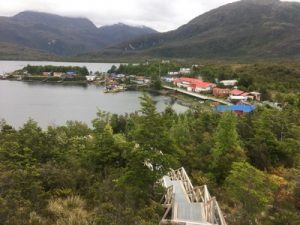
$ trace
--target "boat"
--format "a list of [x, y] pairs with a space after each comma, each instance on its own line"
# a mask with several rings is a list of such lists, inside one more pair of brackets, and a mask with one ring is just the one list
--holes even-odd
[[127, 89], [123, 86], [119, 85], [108, 85], [110, 86], [106, 86], [104, 92], [105, 93], [116, 93], [121, 92], [126, 90]]

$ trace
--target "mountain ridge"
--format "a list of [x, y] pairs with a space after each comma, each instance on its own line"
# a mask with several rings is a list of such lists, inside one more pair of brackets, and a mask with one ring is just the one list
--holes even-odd
[[278, 0], [243, 0], [219, 7], [203, 14], [195, 18], [188, 23], [175, 30], [164, 33], [152, 34], [113, 47], [100, 52], [99, 56], [104, 54], [113, 56], [114, 55], [133, 56], [146, 55], [152, 57], [189, 58], [207, 58], [242, 57], [260, 57], [264, 58], [281, 57], [289, 57], [300, 56], [300, 3], [292, 2], [281, 2]]
[[[88, 19], [80, 17], [68, 17], [47, 13], [31, 11], [23, 11], [11, 17], [0, 17], [0, 43], [7, 43], [37, 50], [49, 52], [50, 54], [63, 55], [67, 56], [86, 52], [99, 50], [146, 34], [157, 32], [154, 29], [146, 27], [136, 27], [123, 24], [122, 26], [116, 25], [112, 25], [99, 28]], [[109, 32], [105, 31], [109, 28]]]

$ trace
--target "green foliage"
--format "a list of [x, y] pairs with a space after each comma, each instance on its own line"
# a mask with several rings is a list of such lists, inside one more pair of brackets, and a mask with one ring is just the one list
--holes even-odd
[[70, 66], [54, 66], [50, 65], [44, 66], [34, 66], [28, 65], [22, 69], [24, 70], [22, 71], [26, 71], [30, 74], [35, 75], [42, 75], [44, 71], [45, 72], [49, 72], [51, 73], [56, 72], [60, 72], [65, 73], [71, 71], [83, 76], [88, 75], [89, 75], [89, 72], [86, 67]]
[[164, 191], [156, 182], [171, 168], [185, 167], [196, 185], [208, 184], [212, 193], [216, 195], [229, 223], [235, 225], [258, 224], [271, 225], [285, 223], [295, 225], [299, 219], [300, 129], [300, 111], [296, 95], [282, 97], [283, 101], [288, 98], [288, 104], [281, 110], [269, 109], [260, 107], [253, 113], [240, 117], [228, 112], [223, 114], [198, 106], [182, 114], [177, 113], [169, 106], [162, 112], [157, 112], [154, 101], [147, 95], [141, 96], [141, 110], [133, 114], [117, 115], [99, 111], [91, 127], [77, 121], [69, 121], [63, 126], [50, 126], [46, 129], [41, 129], [36, 122], [30, 120], [17, 130], [2, 120], [0, 123], [0, 224], [23, 225], [81, 224], [120, 225], [126, 224], [149, 225], [158, 224], [164, 211], [158, 202]]
[[213, 150], [213, 154], [212, 167], [217, 177], [217, 182], [223, 182], [229, 172], [231, 168], [232, 163], [246, 160], [245, 159], [245, 155], [243, 150], [240, 144], [240, 142], [236, 127], [237, 123], [237, 119], [235, 115], [231, 112], [224, 112], [219, 122], [215, 135], [215, 145]]
[[241, 204], [240, 215], [238, 215], [241, 221], [244, 221], [243, 224], [248, 224], [249, 221], [256, 221], [260, 217], [261, 213], [267, 210], [268, 206], [272, 204], [274, 200], [276, 191], [280, 186], [274, 181], [266, 174], [247, 163], [241, 162], [232, 164], [232, 169], [229, 176], [226, 179], [225, 184], [228, 195], [235, 201]]
[[169, 72], [174, 72], [179, 71], [180, 67], [182, 67], [187, 66], [183, 63], [177, 62], [164, 63], [156, 62], [147, 62], [149, 63], [133, 64], [121, 64], [117, 70], [113, 68], [107, 72], [113, 72], [121, 73], [129, 75], [142, 75], [150, 77], [155, 80], [159, 79], [160, 76], [164, 76], [165, 75]]

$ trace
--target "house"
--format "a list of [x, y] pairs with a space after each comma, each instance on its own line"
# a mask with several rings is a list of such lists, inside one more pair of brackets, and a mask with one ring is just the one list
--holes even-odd
[[180, 68], [180, 69], [179, 73], [182, 74], [190, 74], [191, 73], [191, 69], [189, 68]]
[[68, 78], [73, 78], [77, 76], [76, 72], [72, 71], [69, 71], [65, 73], [65, 76]]
[[164, 76], [162, 79], [166, 82], [170, 83], [174, 82], [175, 78], [171, 76]]
[[219, 82], [225, 86], [234, 86], [239, 82], [236, 80], [223, 80]]
[[259, 101], [261, 101], [261, 93], [257, 92], [250, 92], [250, 95], [254, 97], [254, 100]]
[[55, 77], [62, 77], [63, 75], [63, 73], [61, 72], [54, 72], [53, 75]]
[[203, 81], [198, 79], [185, 77], [180, 77], [182, 78], [176, 78], [174, 81], [174, 85], [175, 85], [180, 88], [184, 88], [192, 92], [208, 92], [212, 90], [212, 88], [216, 87], [216, 85], [212, 83], [206, 82]]
[[231, 91], [230, 89], [220, 88], [213, 88], [213, 95], [216, 97], [224, 97], [229, 96], [230, 91]]
[[151, 81], [151, 80], [146, 78], [143, 76], [136, 76], [135, 80], [132, 82], [134, 82], [139, 85], [149, 84]]
[[237, 89], [235, 89], [230, 91], [230, 95], [235, 96], [240, 96], [245, 92]]
[[201, 82], [203, 83], [199, 83], [192, 86], [194, 86], [194, 91], [198, 93], [201, 92], [210, 92], [213, 88], [214, 87], [212, 83], [205, 82]]
[[168, 75], [171, 76], [175, 76], [179, 75], [179, 72], [168, 72]]
[[89, 81], [95, 81], [96, 80], [96, 76], [94, 75], [88, 75], [90, 76], [86, 76], [86, 80]]
[[121, 79], [126, 77], [126, 75], [124, 74], [117, 74], [116, 77], [117, 79]]
[[51, 72], [43, 72], [42, 75], [45, 76], [51, 76]]
[[250, 93], [235, 89], [231, 91], [230, 90], [230, 95], [229, 100], [232, 101], [241, 101], [250, 99], [254, 100], [255, 97]]
[[144, 81], [145, 84], [150, 84], [151, 83], [151, 79], [147, 78], [145, 78]]

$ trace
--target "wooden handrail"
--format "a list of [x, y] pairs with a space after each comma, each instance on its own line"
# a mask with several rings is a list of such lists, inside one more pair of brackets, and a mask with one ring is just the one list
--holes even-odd
[[[175, 180], [182, 181], [183, 186], [190, 201], [191, 202], [199, 203], [203, 203], [204, 209], [204, 216], [206, 221], [212, 224], [227, 225], [223, 215], [217, 201], [215, 197], [211, 197], [211, 196], [206, 185], [198, 187], [193, 186], [189, 177], [186, 172], [186, 171], [183, 167], [176, 170], [171, 170], [168, 174], [171, 180]], [[174, 201], [173, 186], [167, 188], [167, 192], [164, 196], [165, 200], [163, 205], [172, 205], [171, 208], [177, 208], [174, 205]], [[168, 207], [167, 211], [163, 218], [164, 220], [171, 207]]]

